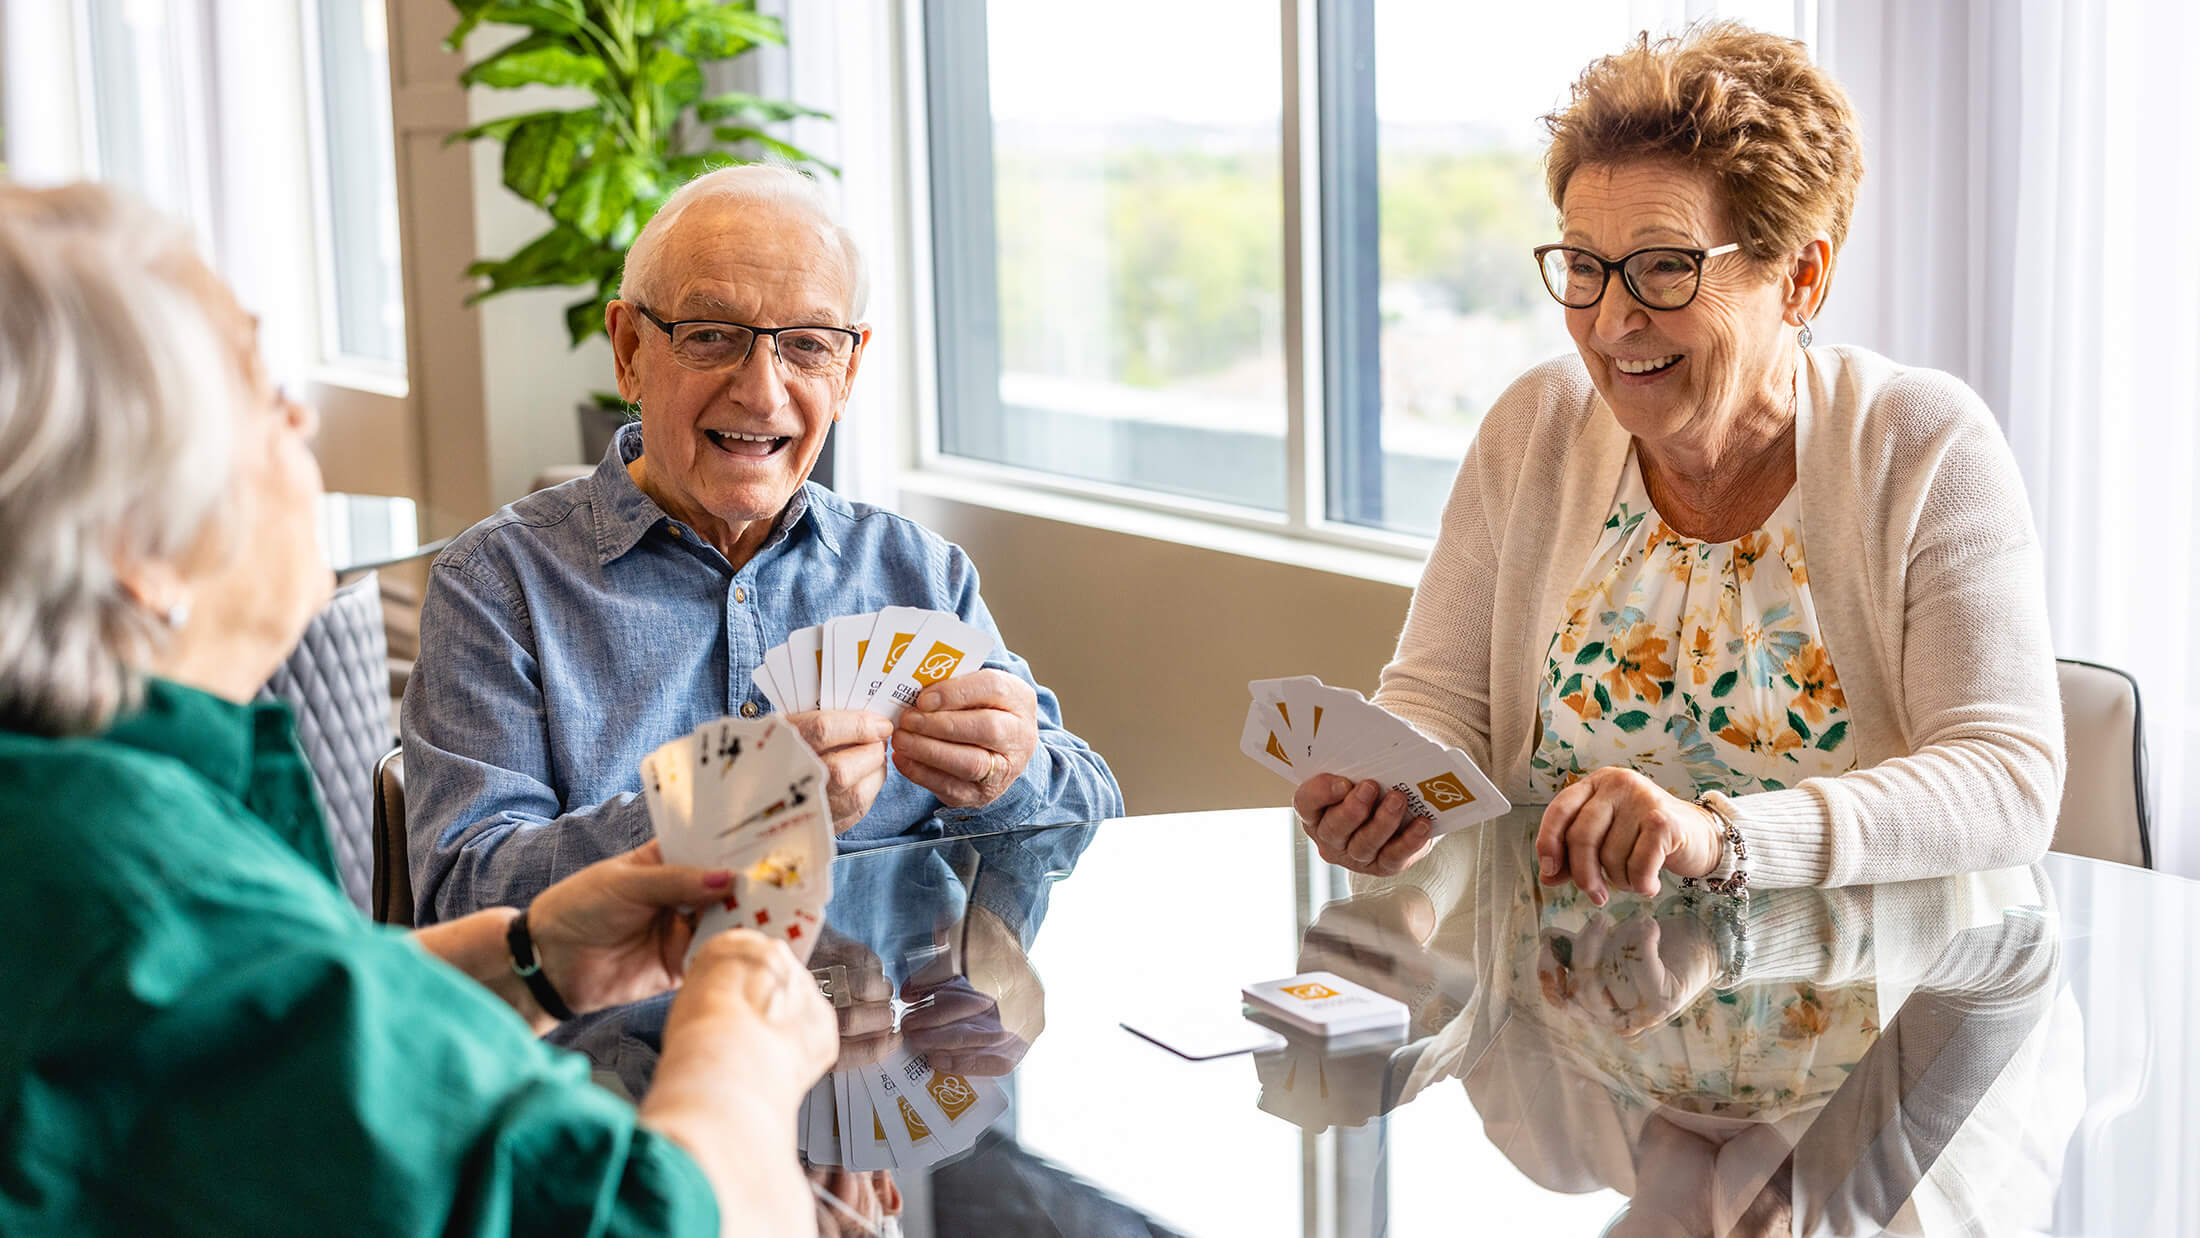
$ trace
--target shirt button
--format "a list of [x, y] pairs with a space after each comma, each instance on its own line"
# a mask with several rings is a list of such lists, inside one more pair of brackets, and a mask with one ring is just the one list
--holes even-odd
[[742, 705], [740, 713], [745, 717], [753, 719], [759, 715], [761, 711], [758, 705], [754, 702], [746, 702]]
[[675, 524], [667, 526], [667, 532], [668, 536], [675, 540], [681, 539], [684, 535], [685, 531], [682, 526]]
[[738, 604], [746, 602], [746, 590], [738, 586], [733, 590], [734, 601]]

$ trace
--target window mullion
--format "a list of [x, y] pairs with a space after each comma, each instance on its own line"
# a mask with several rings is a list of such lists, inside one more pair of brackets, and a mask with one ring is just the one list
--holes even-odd
[[1281, 72], [1283, 85], [1282, 114], [1283, 266], [1287, 420], [1286, 437], [1286, 513], [1290, 529], [1304, 531], [1321, 519], [1324, 506], [1324, 402], [1323, 295], [1320, 130], [1321, 87], [1318, 42], [1317, 0], [1282, 0]]

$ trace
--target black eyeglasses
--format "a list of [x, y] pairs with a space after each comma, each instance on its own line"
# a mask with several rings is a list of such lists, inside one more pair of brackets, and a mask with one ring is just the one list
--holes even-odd
[[1584, 309], [1597, 305], [1616, 271], [1630, 294], [1647, 309], [1678, 310], [1690, 304], [1699, 292], [1703, 265], [1707, 259], [1740, 250], [1738, 242], [1712, 248], [1652, 247], [1637, 250], [1614, 262], [1582, 248], [1557, 244], [1536, 247], [1533, 251], [1549, 294], [1567, 308]]
[[702, 372], [713, 372], [737, 366], [748, 358], [758, 337], [770, 337], [776, 359], [796, 372], [808, 376], [828, 375], [843, 370], [850, 354], [861, 341], [861, 333], [853, 328], [825, 326], [796, 326], [768, 328], [704, 319], [665, 321], [638, 304], [634, 308], [645, 318], [668, 335], [674, 359], [685, 368]]

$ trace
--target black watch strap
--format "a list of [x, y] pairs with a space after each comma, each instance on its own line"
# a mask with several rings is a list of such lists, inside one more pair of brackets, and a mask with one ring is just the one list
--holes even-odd
[[512, 972], [521, 978], [538, 1004], [547, 1015], [561, 1022], [575, 1018], [574, 1013], [566, 1004], [543, 971], [535, 949], [528, 923], [528, 908], [523, 908], [511, 920], [506, 934]]

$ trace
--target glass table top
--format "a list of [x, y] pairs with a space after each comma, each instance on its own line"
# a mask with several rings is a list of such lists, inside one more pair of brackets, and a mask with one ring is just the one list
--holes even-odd
[[[889, 1171], [902, 1197], [901, 1234], [1413, 1235], [1463, 1232], [1644, 1235], [1903, 1234], [2189, 1235], [2200, 1232], [2200, 1191], [2183, 1171], [2200, 1159], [2200, 884], [2060, 855], [2032, 867], [1849, 890], [1754, 890], [1745, 905], [1669, 887], [1652, 900], [1620, 893], [1605, 907], [1533, 879], [1534, 808], [1452, 836], [1402, 878], [1352, 879], [1311, 855], [1286, 809], [1149, 817], [961, 838], [843, 855], [812, 968], [841, 1008], [844, 1080], [912, 1058], [1001, 1110], [970, 1148], [912, 1145]], [[1405, 1003], [1404, 1031], [1331, 1041], [1293, 1032], [1253, 1051], [1194, 1061], [1127, 1029], [1239, 1024], [1242, 986], [1325, 969]], [[868, 1211], [847, 1175], [812, 1172]], [[845, 1232], [874, 1231], [843, 1210]], [[833, 1105], [831, 1076], [812, 1094]]]

